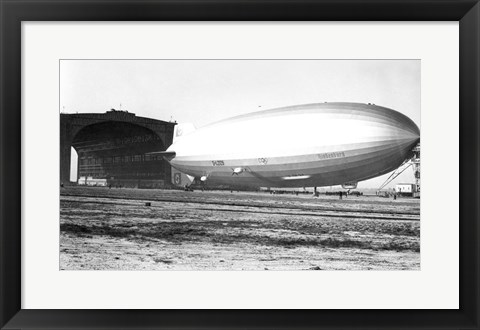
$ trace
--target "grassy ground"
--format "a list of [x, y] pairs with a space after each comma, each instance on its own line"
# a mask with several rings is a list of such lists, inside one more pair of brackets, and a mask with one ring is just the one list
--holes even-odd
[[390, 200], [376, 197], [350, 197], [339, 200], [338, 196], [314, 198], [306, 195], [272, 195], [264, 193], [205, 191], [186, 192], [182, 191], [68, 187], [61, 190], [60, 249], [61, 269], [144, 270], [299, 270], [303, 269], [330, 270], [342, 269], [359, 270], [375, 269], [379, 270], [420, 269], [420, 241], [419, 200], [409, 199]]

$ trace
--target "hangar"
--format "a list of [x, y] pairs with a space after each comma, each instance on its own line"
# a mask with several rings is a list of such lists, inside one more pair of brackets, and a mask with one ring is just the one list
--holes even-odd
[[60, 119], [60, 180], [62, 184], [70, 184], [71, 147], [78, 153], [77, 183], [98, 182], [118, 187], [161, 188], [171, 185], [171, 166], [160, 156], [147, 155], [149, 152], [166, 150], [172, 143], [175, 123], [137, 116], [131, 112], [112, 109], [105, 113], [61, 114]]

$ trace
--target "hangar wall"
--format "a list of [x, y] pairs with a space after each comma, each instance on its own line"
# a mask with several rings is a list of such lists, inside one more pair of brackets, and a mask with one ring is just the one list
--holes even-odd
[[77, 182], [81, 178], [80, 183], [93, 182], [105, 183], [110, 186], [148, 188], [163, 188], [171, 185], [171, 167], [162, 157], [149, 155], [149, 152], [165, 150], [172, 144], [175, 123], [137, 116], [133, 113], [113, 109], [103, 114], [92, 113], [82, 114], [60, 114], [60, 179], [63, 184], [70, 184], [71, 147], [74, 147], [78, 154], [78, 167]]

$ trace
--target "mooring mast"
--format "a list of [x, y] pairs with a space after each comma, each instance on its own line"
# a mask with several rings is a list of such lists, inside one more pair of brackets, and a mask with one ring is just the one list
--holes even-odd
[[415, 190], [418, 195], [420, 194], [420, 143], [418, 143], [416, 147], [412, 150], [414, 154], [414, 155], [411, 160], [412, 161], [414, 174], [415, 180]]
[[392, 173], [380, 187], [378, 190], [379, 192], [381, 190], [407, 169], [408, 167], [412, 166], [414, 172], [415, 182], [415, 186], [412, 192], [412, 197], [420, 197], [420, 141], [412, 150], [411, 157], [405, 160], [402, 165], [401, 165], [394, 171]]

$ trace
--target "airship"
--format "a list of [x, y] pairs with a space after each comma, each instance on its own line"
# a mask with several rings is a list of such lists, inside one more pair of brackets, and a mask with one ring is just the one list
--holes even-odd
[[391, 172], [412, 156], [412, 149], [419, 143], [420, 131], [416, 124], [404, 114], [388, 108], [369, 104], [335, 102], [337, 103], [320, 103], [289, 106], [245, 114], [222, 120], [197, 129], [187, 126], [178, 125], [173, 143], [166, 151], [158, 152], [176, 169], [186, 174], [193, 180], [200, 182], [228, 186], [268, 187], [316, 187], [338, 185], [349, 185]]

